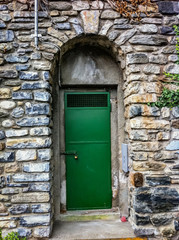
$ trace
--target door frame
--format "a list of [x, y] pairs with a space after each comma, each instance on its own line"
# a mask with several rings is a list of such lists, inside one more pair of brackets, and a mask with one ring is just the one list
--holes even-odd
[[[65, 147], [65, 122], [64, 113], [65, 109], [64, 100], [64, 92], [110, 92], [111, 111], [110, 115], [111, 121], [111, 177], [112, 187], [111, 185], [112, 191], [112, 208], [114, 209], [118, 209], [119, 207], [119, 163], [118, 134], [115, 133], [118, 132], [118, 117], [117, 90], [116, 86], [98, 87], [90, 87], [86, 88], [85, 86], [81, 87], [77, 87], [75, 89], [73, 85], [72, 87], [67, 86], [69, 87], [64, 87], [60, 89], [59, 100], [60, 111], [59, 118], [59, 128], [60, 142], [59, 140], [60, 146], [60, 151], [64, 151]], [[61, 155], [59, 161], [60, 159], [60, 198], [59, 196], [60, 202], [60, 209], [61, 213], [66, 212], [66, 173], [65, 156]], [[59, 219], [58, 216], [57, 219]]]

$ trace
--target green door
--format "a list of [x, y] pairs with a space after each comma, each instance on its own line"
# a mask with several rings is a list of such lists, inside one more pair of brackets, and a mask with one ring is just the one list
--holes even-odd
[[66, 155], [66, 168], [67, 190], [67, 210], [78, 210], [111, 208], [111, 200], [112, 196], [111, 187], [111, 165], [110, 130], [110, 95], [106, 92], [99, 92], [81, 93], [65, 93], [65, 135]]

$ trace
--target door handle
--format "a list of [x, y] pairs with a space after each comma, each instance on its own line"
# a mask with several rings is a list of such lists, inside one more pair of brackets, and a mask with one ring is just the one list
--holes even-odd
[[78, 158], [78, 155], [76, 151], [73, 152], [72, 150], [72, 152], [68, 151], [64, 151], [66, 152], [60, 152], [60, 155], [68, 155], [66, 156], [70, 155], [74, 155], [74, 157], [77, 161]]

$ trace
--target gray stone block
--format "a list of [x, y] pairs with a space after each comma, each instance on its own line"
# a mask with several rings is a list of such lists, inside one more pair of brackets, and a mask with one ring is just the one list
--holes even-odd
[[1, 30], [0, 33], [0, 42], [10, 42], [14, 40], [14, 32], [11, 30]]
[[49, 125], [50, 121], [50, 118], [46, 117], [25, 117], [27, 118], [22, 118], [22, 119], [17, 121], [16, 124], [19, 126], [36, 126]]
[[39, 79], [39, 75], [38, 72], [19, 72], [19, 78], [22, 80], [38, 80]]
[[32, 93], [28, 92], [24, 92], [21, 91], [17, 92], [13, 92], [12, 95], [12, 99], [17, 100], [28, 100], [33, 99]]
[[42, 91], [44, 92], [37, 91], [39, 92], [35, 91], [37, 92], [34, 92], [34, 100], [45, 102], [49, 102], [51, 98], [51, 94], [47, 92]]
[[14, 182], [46, 182], [50, 180], [50, 178], [49, 173], [33, 174], [34, 173], [30, 174], [25, 173], [27, 174], [14, 174], [13, 177], [12, 176]]
[[50, 112], [50, 108], [49, 104], [43, 103], [36, 104], [32, 104], [29, 102], [25, 104], [25, 111], [27, 115], [48, 115]]
[[15, 153], [13, 152], [4, 152], [6, 153], [1, 153], [0, 156], [0, 163], [5, 162], [14, 162], [15, 160]]

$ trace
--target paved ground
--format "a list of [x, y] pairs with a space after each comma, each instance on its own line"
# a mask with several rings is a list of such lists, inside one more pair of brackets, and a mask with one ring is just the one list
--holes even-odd
[[126, 240], [132, 238], [136, 239], [140, 238], [136, 238], [130, 225], [128, 222], [122, 222], [118, 219], [116, 220], [99, 220], [93, 221], [63, 222], [57, 222], [54, 226], [53, 234], [51, 239], [49, 240], [81, 240], [81, 239], [85, 240], [89, 239], [91, 240], [104, 239], [108, 240], [113, 239], [119, 239], [121, 240], [125, 238]]

